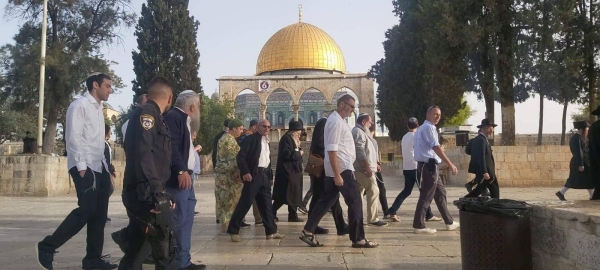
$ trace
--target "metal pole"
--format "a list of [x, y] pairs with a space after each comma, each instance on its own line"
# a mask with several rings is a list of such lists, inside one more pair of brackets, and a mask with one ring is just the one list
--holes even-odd
[[43, 133], [43, 122], [44, 100], [45, 74], [45, 67], [46, 45], [47, 19], [47, 10], [48, 0], [44, 0], [43, 13], [42, 27], [41, 42], [40, 77], [39, 82], [39, 101], [38, 124], [37, 146], [38, 145], [37, 153], [40, 154], [42, 153], [42, 149], [43, 143], [42, 139]]

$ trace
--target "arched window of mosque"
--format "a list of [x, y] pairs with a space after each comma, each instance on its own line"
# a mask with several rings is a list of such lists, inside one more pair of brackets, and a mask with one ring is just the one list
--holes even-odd
[[272, 122], [272, 117], [271, 113], [267, 112], [266, 111], [265, 117], [266, 115], [266, 120], [268, 120], [271, 124]]
[[277, 126], [284, 126], [285, 116], [286, 115], [282, 112], [279, 112], [277, 118]]
[[317, 115], [316, 112], [312, 111], [311, 111], [309, 115], [309, 123], [310, 125], [314, 125], [316, 122]]

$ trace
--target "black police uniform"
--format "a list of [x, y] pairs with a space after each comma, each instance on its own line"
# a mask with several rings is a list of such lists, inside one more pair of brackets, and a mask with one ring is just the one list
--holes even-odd
[[[127, 130], [124, 146], [127, 160], [124, 176], [123, 193], [123, 201], [129, 217], [129, 242], [124, 256], [119, 265], [119, 269], [141, 269], [143, 258], [136, 260], [146, 239], [151, 245], [153, 257], [155, 261], [156, 269], [176, 269], [175, 262], [176, 247], [173, 237], [170, 237], [174, 222], [170, 202], [164, 188], [166, 182], [169, 178], [171, 171], [171, 140], [168, 129], [164, 122], [158, 105], [150, 99], [147, 103], [138, 108], [132, 113]], [[149, 212], [156, 208], [160, 209], [161, 213], [157, 214]]]

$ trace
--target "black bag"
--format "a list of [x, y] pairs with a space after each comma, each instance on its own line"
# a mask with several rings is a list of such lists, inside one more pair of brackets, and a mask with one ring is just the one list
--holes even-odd
[[522, 218], [531, 208], [531, 206], [525, 202], [506, 199], [499, 199], [484, 197], [478, 197], [476, 198], [461, 198], [458, 200], [454, 201], [454, 205], [460, 210], [473, 213], [488, 214], [494, 214], [512, 218]]
[[473, 139], [469, 139], [471, 140], [468, 140], [465, 150], [465, 152], [467, 155], [471, 155], [471, 147]]

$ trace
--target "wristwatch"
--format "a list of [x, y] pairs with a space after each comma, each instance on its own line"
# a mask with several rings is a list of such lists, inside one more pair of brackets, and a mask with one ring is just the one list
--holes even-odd
[[186, 171], [179, 171], [178, 174], [181, 175]]

